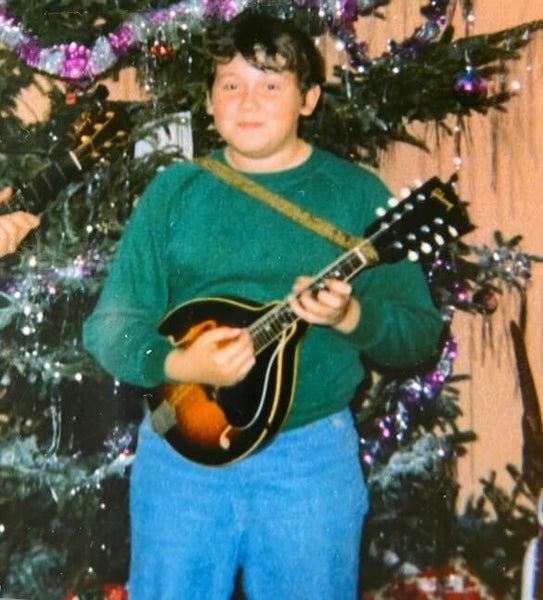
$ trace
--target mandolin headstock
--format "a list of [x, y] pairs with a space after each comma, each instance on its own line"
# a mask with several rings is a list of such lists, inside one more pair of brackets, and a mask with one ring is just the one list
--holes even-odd
[[383, 210], [378, 219], [365, 230], [365, 237], [370, 239], [379, 256], [380, 262], [396, 262], [406, 257], [412, 260], [418, 260], [422, 255], [431, 256], [446, 244], [459, 238], [474, 229], [466, 211], [466, 203], [460, 201], [454, 189], [454, 177], [444, 184], [438, 177], [433, 177], [414, 190], [405, 198], [400, 201], [392, 199], [389, 210]]

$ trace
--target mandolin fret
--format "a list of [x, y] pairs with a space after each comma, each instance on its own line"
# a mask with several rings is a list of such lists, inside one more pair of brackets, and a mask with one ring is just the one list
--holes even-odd
[[[298, 316], [291, 309], [289, 304], [286, 300], [265, 314], [248, 328], [252, 339], [255, 351], [257, 355], [271, 344], [279, 340], [290, 327], [298, 320]], [[348, 281], [370, 262], [364, 253], [363, 246], [368, 243], [365, 241], [343, 255], [336, 261], [312, 280], [307, 289], [313, 292], [317, 292], [326, 287], [325, 280], [330, 278]]]

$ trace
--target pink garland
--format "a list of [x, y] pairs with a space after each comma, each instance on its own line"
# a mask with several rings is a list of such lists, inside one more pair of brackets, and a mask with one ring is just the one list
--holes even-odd
[[[139, 47], [166, 25], [170, 28], [187, 24], [188, 18], [199, 20], [214, 16], [228, 20], [249, 5], [252, 0], [187, 0], [174, 4], [169, 8], [136, 14], [109, 34], [100, 36], [91, 48], [74, 41], [40, 48], [37, 36], [24, 30], [23, 25], [8, 15], [8, 0], [0, 0], [0, 42], [11, 48], [25, 64], [49, 75], [74, 82], [80, 85], [88, 85], [116, 64], [120, 57]], [[317, 11], [327, 24], [330, 33], [342, 41], [350, 57], [351, 67], [363, 69], [371, 62], [366, 55], [366, 43], [356, 41], [353, 24], [359, 15], [367, 14], [380, 5], [387, 4], [389, 0], [340, 0], [331, 9], [329, 3], [318, 0], [292, 0], [298, 8], [306, 8], [310, 11]], [[416, 30], [413, 36], [400, 44], [392, 43], [390, 54], [415, 58], [419, 47], [439, 36], [446, 23], [446, 14], [450, 0], [430, 0], [429, 4], [420, 9], [427, 20], [426, 24]]]

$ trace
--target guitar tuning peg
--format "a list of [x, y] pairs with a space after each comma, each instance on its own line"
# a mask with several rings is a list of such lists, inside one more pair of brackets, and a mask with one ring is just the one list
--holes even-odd
[[449, 225], [448, 228], [449, 234], [454, 238], [458, 237], [459, 233], [458, 232], [453, 226]]
[[418, 261], [419, 257], [419, 253], [413, 250], [409, 250], [407, 254], [407, 258], [412, 262], [414, 262]]
[[412, 191], [408, 188], [405, 187], [401, 189], [400, 194], [401, 198], [404, 199], [410, 196], [411, 192]]
[[434, 234], [434, 239], [439, 246], [443, 246], [445, 244], [445, 240], [442, 236], [438, 234]]
[[380, 218], [385, 216], [387, 211], [386, 210], [386, 209], [382, 207], [378, 207], [375, 211], [376, 216]]
[[397, 198], [393, 197], [391, 197], [390, 199], [389, 197], [387, 204], [388, 202], [389, 207], [394, 208], [399, 205], [399, 201]]

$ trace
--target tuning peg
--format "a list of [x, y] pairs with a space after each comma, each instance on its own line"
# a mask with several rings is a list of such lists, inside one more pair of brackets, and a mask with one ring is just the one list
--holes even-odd
[[422, 202], [426, 201], [427, 198], [426, 197], [423, 193], [418, 193], [416, 196], [417, 201]]
[[380, 218], [384, 217], [385, 216], [387, 211], [386, 210], [384, 207], [378, 207], [375, 211], [376, 216]]
[[423, 183], [422, 180], [417, 178], [417, 179], [414, 180], [414, 187], [416, 188], [421, 188]]
[[434, 234], [434, 239], [439, 246], [443, 246], [445, 243], [445, 239], [439, 234]]
[[453, 226], [449, 225], [448, 228], [449, 234], [454, 238], [458, 237], [459, 234], [457, 228], [456, 230]]
[[387, 204], [388, 202], [389, 207], [394, 208], [399, 205], [399, 201], [397, 198], [393, 197], [391, 197], [390, 199], [389, 197]]
[[411, 191], [409, 188], [405, 187], [401, 189], [400, 194], [401, 198], [404, 199], [410, 196], [411, 192]]
[[433, 249], [432, 245], [427, 242], [423, 242], [420, 246], [421, 251], [425, 254], [430, 254], [433, 250]]
[[419, 257], [419, 253], [413, 250], [409, 250], [407, 254], [407, 259], [413, 262], [414, 262], [418, 261]]

